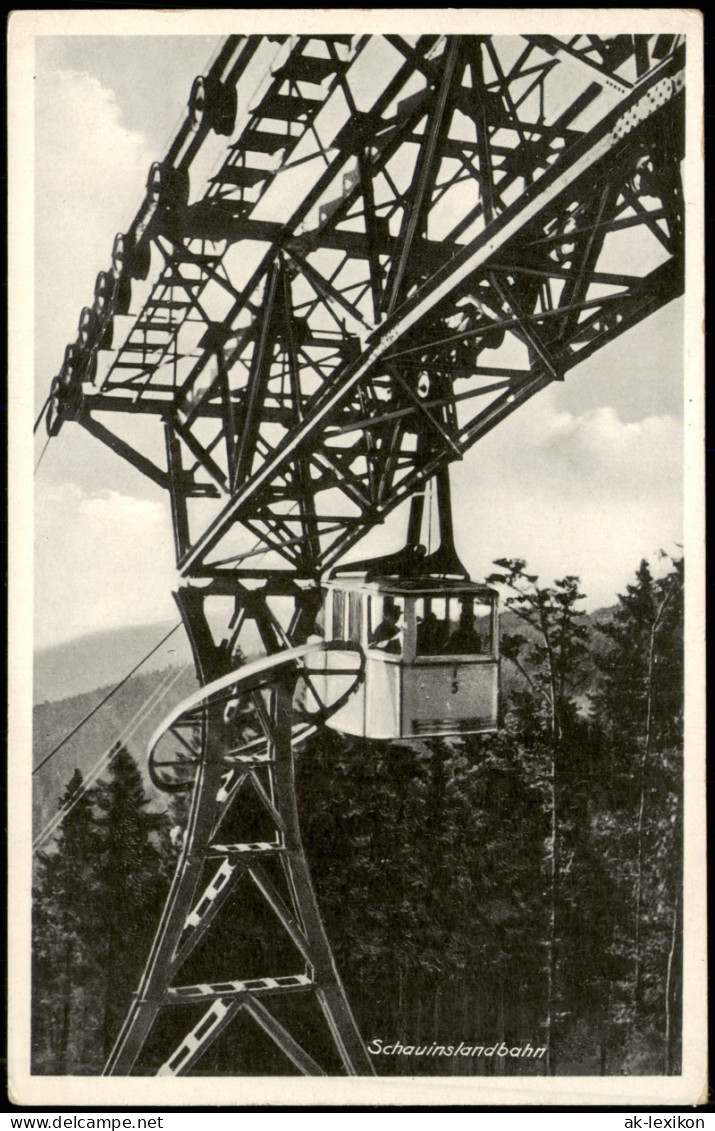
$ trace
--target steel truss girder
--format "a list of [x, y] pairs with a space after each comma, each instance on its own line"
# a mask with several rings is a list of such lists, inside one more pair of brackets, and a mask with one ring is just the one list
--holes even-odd
[[[162, 224], [139, 217], [166, 266], [97, 393], [75, 394], [67, 413], [171, 493], [178, 561], [185, 576], [213, 576], [229, 559], [239, 573], [255, 548], [220, 552], [226, 537], [238, 530], [302, 575], [317, 577], [410, 493], [528, 398], [682, 290], [682, 196], [678, 178], [682, 61], [676, 49], [640, 80], [615, 82], [637, 50], [633, 43], [525, 41], [521, 58], [509, 71], [489, 37], [452, 39], [440, 53], [434, 36], [412, 48], [392, 37], [404, 60], [370, 112], [357, 111], [348, 78], [367, 48], [365, 39], [312, 58], [314, 40], [295, 41], [238, 141], [229, 145], [226, 179], [213, 181], [205, 198], [206, 210], [258, 186], [251, 208], [232, 206], [227, 242], [195, 241], [192, 205]], [[352, 106], [352, 117], [326, 149], [311, 148], [327, 167], [284, 224], [261, 217], [260, 203], [276, 177], [283, 176], [315, 132], [321, 109], [341, 93]], [[599, 94], [592, 82], [554, 122], [522, 112], [529, 90], [543, 90], [559, 57], [576, 53], [591, 74], [611, 70], [618, 103], [591, 131], [578, 131], [577, 123]], [[654, 269], [640, 273], [599, 267], [602, 248], [635, 228], [661, 248]], [[166, 424], [167, 470], [100, 419], [156, 413]], [[290, 146], [276, 172], [244, 174], [252, 145], [269, 150], [278, 135], [266, 131], [266, 111], [294, 116], [284, 127]], [[427, 238], [442, 197], [462, 182], [477, 196], [446, 239]], [[242, 241], [267, 241], [258, 266], [240, 288], [230, 281], [229, 249]], [[484, 362], [504, 335], [527, 351], [519, 364]], [[342, 176], [344, 185], [312, 231], [299, 229], [331, 184]], [[394, 185], [394, 161], [411, 147], [420, 153], [407, 188]], [[385, 118], [383, 114], [411, 74], [423, 74], [426, 85]], [[222, 322], [210, 316], [204, 298], [214, 287], [231, 305]], [[219, 517], [203, 523], [193, 499], [220, 499]], [[465, 113], [474, 122], [475, 140], [453, 136], [451, 122]], [[228, 51], [238, 77], [255, 46]], [[192, 322], [204, 331], [192, 353], [180, 344]], [[461, 234], [475, 218], [483, 229], [466, 244]], [[178, 173], [188, 169], [192, 150], [179, 147]], [[498, 139], [508, 126], [519, 138], [511, 149]], [[300, 83], [313, 67], [321, 83], [309, 89]], [[357, 215], [366, 233], [348, 229]], [[416, 390], [426, 373], [430, 392]], [[517, 95], [514, 76], [529, 88]], [[508, 206], [504, 196], [522, 186]]]
[[[300, 427], [292, 430], [275, 452], [227, 503], [223, 512], [179, 564], [185, 574], [206, 563], [207, 555], [233, 522], [260, 505], [264, 487], [289, 468], [292, 459], [335, 422], [353, 390], [381, 363], [404, 355], [398, 347], [466, 285], [473, 286], [503, 260], [518, 267], [519, 251], [540, 222], [556, 214], [559, 203], [581, 192], [586, 202], [594, 184], [620, 160], [627, 170], [644, 144], [638, 133], [654, 130], [652, 106], [659, 107], [652, 90], [632, 98], [632, 106], [609, 120], [596, 136], [585, 138], [565, 170], [558, 165], [543, 176], [534, 192], [528, 193], [432, 277], [367, 339], [359, 359], [332, 373], [329, 387], [313, 399]], [[505, 325], [516, 326], [532, 348], [532, 364], [519, 381], [511, 381], [499, 418], [506, 416], [506, 403], [517, 407], [525, 398], [525, 390], [537, 391], [549, 380], [559, 379], [576, 363], [638, 320], [681, 292], [683, 283], [682, 247], [678, 233], [682, 219], [677, 206], [670, 214], [670, 261], [621, 292], [601, 301], [567, 303], [562, 310], [542, 312], [541, 321], [557, 318], [566, 332], [557, 340], [554, 359], [540, 345], [530, 326], [535, 318], [516, 307]], [[456, 444], [463, 452], [482, 432], [476, 419], [443, 448], [441, 460], [454, 458]], [[658, 79], [660, 105], [672, 113], [677, 102], [681, 79], [679, 75]], [[593, 257], [592, 238], [583, 253], [585, 260], [575, 280], [576, 294], [583, 294], [589, 278], [588, 259]], [[420, 344], [406, 347], [424, 365], [430, 351]], [[378, 503], [383, 515], [403, 495], [401, 491]], [[585, 326], [569, 315], [593, 308], [594, 312]], [[610, 228], [601, 221], [600, 243]], [[412, 477], [415, 486], [421, 477]], [[548, 276], [548, 265], [541, 269]]]

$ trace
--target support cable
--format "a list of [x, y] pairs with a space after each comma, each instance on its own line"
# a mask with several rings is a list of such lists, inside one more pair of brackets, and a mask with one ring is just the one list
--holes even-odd
[[41, 410], [35, 422], [33, 429], [33, 436], [36, 432], [41, 423], [45, 415], [47, 409], [50, 403], [50, 397], [48, 396], [45, 401]]
[[35, 465], [33, 475], [34, 476], [37, 472], [43, 459], [49, 445], [51, 437], [48, 437], [43, 447], [39, 457]]
[[156, 653], [181, 625], [180, 620], [147, 655], [146, 654], [117, 685], [97, 704], [82, 719], [32, 770], [32, 777], [47, 764], [50, 760], [81, 728], [119, 689], [125, 685], [128, 681], [151, 656]]
[[34, 840], [32, 848], [34, 854], [50, 839], [64, 819], [72, 810], [79, 801], [95, 783], [99, 776], [111, 763], [124, 742], [129, 739], [183, 674], [181, 667], [177, 672], [170, 672], [129, 721], [117, 738], [94, 765], [79, 789], [51, 819], [42, 831]]

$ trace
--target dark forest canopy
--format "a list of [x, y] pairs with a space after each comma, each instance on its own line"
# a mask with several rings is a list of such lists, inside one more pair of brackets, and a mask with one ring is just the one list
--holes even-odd
[[[387, 1074], [678, 1074], [681, 1054], [683, 563], [673, 560], [657, 578], [645, 561], [609, 616], [592, 619], [579, 612], [582, 596], [575, 576], [544, 585], [518, 560], [502, 560], [493, 579], [505, 592], [501, 726], [495, 736], [377, 743], [321, 731], [297, 753], [297, 781], [306, 847], [335, 958], [365, 1041], [409, 1040], [409, 1045], [506, 1043], [547, 1049], [536, 1061], [377, 1056], [376, 1071]], [[59, 804], [81, 796], [36, 864], [33, 966], [33, 1072], [45, 1074], [100, 1073], [144, 964], [176, 858], [175, 828], [185, 817], [185, 806], [151, 796], [134, 758], [124, 747], [115, 749], [101, 780], [82, 793], [82, 774], [68, 772]], [[274, 943], [261, 918], [241, 906], [241, 938], [231, 935], [234, 960], [271, 966]], [[242, 1054], [227, 1044], [205, 1068], [218, 1072], [280, 1072], [268, 1053]], [[222, 947], [219, 929], [211, 946]]]

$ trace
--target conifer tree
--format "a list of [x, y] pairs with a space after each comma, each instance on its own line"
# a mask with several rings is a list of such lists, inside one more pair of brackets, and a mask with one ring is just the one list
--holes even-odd
[[150, 801], [135, 761], [124, 747], [120, 747], [112, 759], [110, 777], [97, 785], [96, 798], [101, 845], [98, 885], [97, 917], [93, 932], [95, 943], [102, 954], [104, 978], [102, 1017], [103, 1056], [108, 1056], [142, 971], [156, 926], [157, 914], [168, 887], [166, 842], [168, 835], [166, 814], [149, 811]]
[[631, 1049], [660, 1046], [666, 1071], [677, 1071], [676, 1034], [671, 1018], [679, 997], [680, 930], [681, 919], [683, 654], [684, 568], [679, 558], [662, 578], [655, 578], [647, 561], [641, 561], [635, 580], [620, 597], [612, 622], [600, 628], [608, 647], [597, 658], [600, 680], [593, 698], [596, 714], [614, 750], [613, 770], [628, 787], [624, 818], [624, 835], [629, 845], [631, 905], [629, 1000], [624, 1007]]
[[559, 744], [574, 713], [573, 693], [582, 685], [589, 632], [583, 623], [583, 613], [576, 606], [585, 596], [579, 592], [579, 578], [570, 575], [554, 582], [554, 586], [540, 586], [538, 576], [526, 572], [526, 562], [520, 559], [497, 559], [494, 564], [501, 567], [501, 572], [490, 575], [487, 582], [507, 587], [508, 593], [504, 605], [532, 630], [528, 636], [519, 633], [503, 635], [501, 643], [502, 654], [518, 668], [539, 704], [539, 711], [555, 745]]
[[89, 1047], [85, 1022], [99, 970], [98, 957], [92, 943], [96, 905], [96, 870], [99, 852], [99, 832], [93, 810], [93, 791], [82, 792], [83, 778], [76, 769], [59, 801], [60, 809], [70, 805], [51, 850], [38, 854], [34, 895], [33, 934], [33, 1057], [37, 1070], [59, 1074], [90, 1069], [85, 1060]]
[[573, 737], [577, 722], [574, 692], [581, 687], [584, 678], [589, 632], [582, 622], [583, 614], [576, 606], [585, 596], [579, 591], [579, 579], [571, 574], [554, 582], [553, 586], [540, 586], [538, 576], [526, 572], [526, 562], [520, 559], [499, 559], [494, 562], [502, 571], [488, 577], [489, 583], [496, 583], [508, 589], [505, 605], [529, 628], [529, 634], [503, 634], [501, 653], [515, 665], [526, 681], [529, 691], [514, 697], [521, 723], [532, 736], [532, 748], [537, 758], [545, 759], [543, 781], [551, 823], [546, 845], [548, 919], [545, 1024], [549, 1073], [556, 1072], [556, 1015], [561, 1013], [558, 981], [560, 956], [558, 918], [563, 894], [561, 890], [561, 859], [564, 835], [568, 828], [563, 795], [563, 772], [570, 753], [569, 738]]

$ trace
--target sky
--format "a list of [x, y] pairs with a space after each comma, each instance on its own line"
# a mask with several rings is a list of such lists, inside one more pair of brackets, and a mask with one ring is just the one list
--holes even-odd
[[[475, 581], [489, 573], [495, 557], [522, 557], [545, 584], [568, 573], [580, 576], [587, 609], [611, 604], [632, 578], [643, 556], [654, 562], [660, 548], [675, 554], [682, 543], [683, 308], [677, 300], [569, 373], [565, 381], [544, 390], [485, 437], [452, 469], [457, 548]], [[183, 112], [194, 76], [204, 72], [220, 41], [214, 36], [38, 37], [35, 58], [35, 403], [39, 412], [68, 342], [73, 341], [81, 308], [90, 301], [97, 272], [108, 266], [114, 234], [127, 228], [140, 204], [150, 163], [162, 157]], [[66, 425], [46, 450], [35, 480], [35, 644], [40, 648], [99, 629], [166, 620], [176, 615], [170, 591], [176, 586], [168, 497], [76, 425]], [[37, 456], [45, 440], [39, 432]]]

